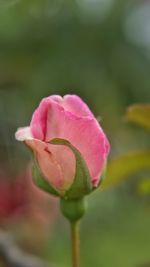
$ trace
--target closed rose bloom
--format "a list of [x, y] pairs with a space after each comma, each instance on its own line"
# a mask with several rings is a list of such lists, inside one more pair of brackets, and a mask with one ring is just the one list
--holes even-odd
[[17, 140], [22, 141], [33, 151], [36, 161], [42, 174], [47, 182], [58, 192], [63, 195], [72, 185], [75, 179], [76, 163], [76, 159], [74, 154], [70, 148], [64, 145], [51, 144], [50, 141], [56, 138], [64, 139], [70, 142], [81, 154], [88, 168], [90, 174], [92, 187], [95, 188], [100, 184], [101, 175], [105, 165], [110, 147], [109, 143], [106, 136], [98, 122], [89, 108], [81, 99], [81, 98], [75, 95], [66, 95], [62, 97], [58, 95], [53, 95], [43, 99], [38, 107], [33, 113], [30, 126], [18, 129], [15, 136]]

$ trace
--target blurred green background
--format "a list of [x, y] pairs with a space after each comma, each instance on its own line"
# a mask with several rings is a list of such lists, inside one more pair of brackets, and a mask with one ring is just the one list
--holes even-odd
[[[125, 121], [124, 116], [129, 105], [135, 103], [146, 103], [150, 101], [150, 0], [24, 0], [0, 0], [0, 184], [0, 227], [12, 232], [20, 246], [27, 251], [53, 262], [58, 266], [66, 267], [71, 265], [70, 256], [68, 225], [64, 218], [59, 214], [57, 200], [42, 195], [31, 185], [30, 168], [30, 154], [25, 147], [13, 138], [17, 127], [28, 125], [33, 111], [43, 97], [53, 94], [78, 94], [86, 101], [100, 121], [111, 143], [111, 154], [109, 160], [129, 152], [150, 149], [150, 133]], [[83, 221], [81, 229], [82, 243], [82, 266], [91, 267], [113, 267], [150, 266], [150, 194], [141, 194], [137, 188], [137, 182], [144, 177], [149, 177], [150, 172], [146, 169], [133, 175], [128, 175], [128, 179], [113, 186], [107, 186], [90, 196], [89, 210]]]

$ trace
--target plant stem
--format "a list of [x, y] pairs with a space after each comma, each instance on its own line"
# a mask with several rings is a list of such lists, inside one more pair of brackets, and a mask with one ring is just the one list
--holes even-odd
[[72, 251], [72, 267], [80, 267], [80, 246], [79, 231], [79, 221], [75, 221], [77, 222], [72, 222], [71, 225], [71, 235]]

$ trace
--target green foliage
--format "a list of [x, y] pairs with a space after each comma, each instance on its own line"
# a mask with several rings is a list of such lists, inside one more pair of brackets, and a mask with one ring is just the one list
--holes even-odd
[[126, 119], [130, 122], [136, 123], [138, 125], [145, 128], [150, 129], [150, 104], [134, 104], [136, 105], [131, 105], [128, 109], [126, 115]]
[[137, 152], [132, 152], [128, 153], [110, 161], [110, 162], [108, 165], [106, 174], [106, 178], [102, 184], [102, 185], [104, 188], [108, 186], [114, 186], [120, 183], [130, 176], [142, 171], [147, 170], [147, 169], [150, 170], [150, 151], [141, 151]]
[[[130, 176], [149, 170], [150, 172], [150, 151], [146, 150], [148, 151], [127, 152], [129, 153], [124, 154], [117, 158], [110, 161], [110, 162], [107, 169], [106, 178], [102, 184], [103, 188], [107, 188], [109, 186], [114, 186], [120, 183]], [[136, 123], [138, 125], [147, 129], [150, 129], [150, 104], [135, 104], [130, 106], [127, 110], [125, 119], [130, 122]], [[148, 178], [144, 178], [137, 182], [136, 188], [138, 193], [143, 195], [148, 194], [150, 193], [150, 179]]]
[[[102, 1], [93, 1], [94, 3], [111, 2], [112, 6], [105, 17], [98, 9], [96, 18], [92, 7], [87, 14], [77, 3], [92, 3], [92, 1], [43, 0], [2, 0], [0, 4], [0, 116], [1, 123], [0, 132], [0, 158], [1, 166], [7, 169], [11, 166], [22, 171], [28, 164], [29, 157], [25, 149], [14, 140], [14, 133], [17, 127], [28, 125], [33, 111], [42, 97], [53, 94], [77, 93], [89, 104], [96, 116], [100, 115], [102, 124], [111, 141], [113, 156], [116, 160], [117, 152], [124, 155], [124, 146], [126, 151], [135, 149], [139, 149], [143, 135], [137, 128], [132, 132], [128, 126], [120, 125], [120, 118], [126, 107], [132, 103], [146, 102], [150, 97], [150, 70], [149, 49], [132, 42], [128, 38], [128, 33], [125, 27], [129, 14], [140, 14], [139, 6], [149, 5], [149, 1], [114, 0]], [[114, 172], [114, 178], [117, 171], [118, 179], [114, 184], [114, 190], [105, 190], [100, 195], [98, 191], [91, 195], [94, 207], [84, 219], [88, 218], [83, 228], [85, 234], [82, 245], [87, 247], [83, 253], [83, 261], [85, 266], [124, 267], [136, 266], [140, 263], [149, 261], [149, 251], [150, 243], [148, 234], [150, 222], [149, 210], [143, 208], [142, 201], [137, 201], [133, 207], [135, 199], [133, 195], [130, 201], [125, 186], [123, 191], [126, 196], [124, 203], [118, 212], [117, 208], [123, 201], [122, 190], [118, 199], [114, 202], [118, 191], [115, 186], [131, 176], [133, 172], [122, 177], [118, 175], [120, 167], [115, 167], [119, 170]], [[65, 247], [66, 230], [60, 220], [51, 240], [51, 246], [47, 249], [50, 260], [59, 261], [59, 266], [70, 266], [66, 253], [68, 242]], [[137, 18], [137, 29], [133, 30], [133, 36], [141, 37], [138, 30], [141, 20], [148, 28], [148, 19], [146, 15], [144, 20]], [[108, 172], [104, 184], [104, 188], [108, 188], [112, 178], [108, 161]], [[60, 230], [58, 237], [55, 245], [54, 238]], [[144, 145], [147, 150], [148, 143], [145, 139]], [[13, 6], [4, 3], [15, 3]], [[111, 205], [110, 210], [105, 207]], [[131, 140], [131, 148], [128, 141]], [[57, 250], [54, 257], [54, 250]]]
[[146, 177], [142, 178], [139, 182], [138, 180], [137, 185], [136, 187], [137, 191], [140, 195], [149, 195], [150, 193], [150, 177]]

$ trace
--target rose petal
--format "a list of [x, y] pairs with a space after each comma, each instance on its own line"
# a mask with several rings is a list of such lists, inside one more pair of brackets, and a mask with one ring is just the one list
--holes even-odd
[[85, 116], [89, 116], [93, 118], [94, 118], [94, 116], [88, 107], [81, 99], [81, 98], [75, 95], [65, 95], [63, 99], [60, 95], [52, 95], [52, 96], [44, 98], [41, 102], [39, 106], [35, 111], [33, 114], [31, 122], [31, 128], [33, 136], [38, 139], [43, 140], [45, 139], [46, 131], [47, 131], [46, 127], [47, 123], [47, 116], [48, 110], [49, 110], [52, 103], [54, 102], [58, 104], [67, 111], [68, 111], [79, 117]]
[[80, 151], [86, 162], [93, 180], [99, 181], [99, 177], [105, 162], [109, 149], [109, 144], [105, 135], [103, 131], [98, 123], [96, 119], [92, 118], [84, 117], [79, 118], [75, 116], [71, 113], [66, 111], [60, 106], [56, 103], [52, 102], [49, 110], [47, 116], [47, 131], [45, 139], [47, 142], [54, 138], [63, 138], [69, 141]]
[[61, 169], [63, 177], [63, 186], [66, 190], [69, 189], [73, 182], [75, 177], [75, 170], [76, 162], [75, 157], [72, 151], [68, 147], [61, 145], [49, 145], [49, 150], [51, 151], [58, 163], [61, 167]]
[[[80, 151], [86, 162], [88, 166], [94, 185], [98, 184], [102, 170], [108, 154], [109, 150], [109, 143], [102, 129], [87, 106], [78, 96], [68, 95], [63, 98], [56, 95], [45, 98], [42, 100], [39, 106], [32, 116], [32, 120], [30, 125], [32, 133], [35, 138], [43, 140], [47, 142], [54, 138], [63, 138], [69, 141]], [[61, 159], [61, 166], [63, 166], [63, 163]], [[60, 157], [64, 160], [66, 158]]]
[[33, 139], [33, 138], [30, 127], [21, 127], [23, 128], [19, 128], [15, 134], [15, 138], [19, 141], [23, 141], [27, 139]]
[[59, 95], [52, 95], [47, 98], [51, 101], [52, 100], [56, 102], [61, 105], [63, 101], [63, 97]]
[[[34, 140], [26, 140], [25, 143], [32, 149], [37, 160], [37, 161], [42, 173], [49, 183], [58, 191], [63, 193], [64, 192], [68, 189], [73, 182], [75, 171], [75, 160], [72, 152], [68, 149], [59, 146], [58, 148], [54, 145], [50, 145], [36, 139], [32, 139]], [[65, 164], [66, 159], [64, 160], [63, 161], [63, 165], [61, 160], [62, 158], [63, 157], [59, 155], [65, 155], [65, 157], [68, 155], [72, 161], [73, 166], [71, 165], [68, 166], [68, 163]]]
[[40, 140], [44, 140], [45, 138], [46, 131], [47, 119], [47, 113], [51, 103], [50, 102], [49, 97], [43, 99], [37, 109], [34, 111], [31, 122], [30, 124], [32, 133], [34, 137], [35, 138]]
[[90, 109], [89, 108], [86, 104], [87, 103], [84, 103], [80, 97], [76, 95], [66, 95], [65, 94], [64, 99], [63, 105], [64, 109], [69, 111], [75, 115], [80, 117], [83, 116], [89, 116], [93, 118], [94, 116]]
[[83, 116], [89, 116], [93, 118], [94, 116], [93, 114], [87, 105], [82, 100], [79, 96], [75, 95], [66, 95], [63, 97], [62, 97], [58, 95], [53, 95], [49, 97], [48, 98], [50, 102], [52, 100], [56, 102], [61, 106], [67, 111], [69, 111], [75, 115], [80, 117]]

